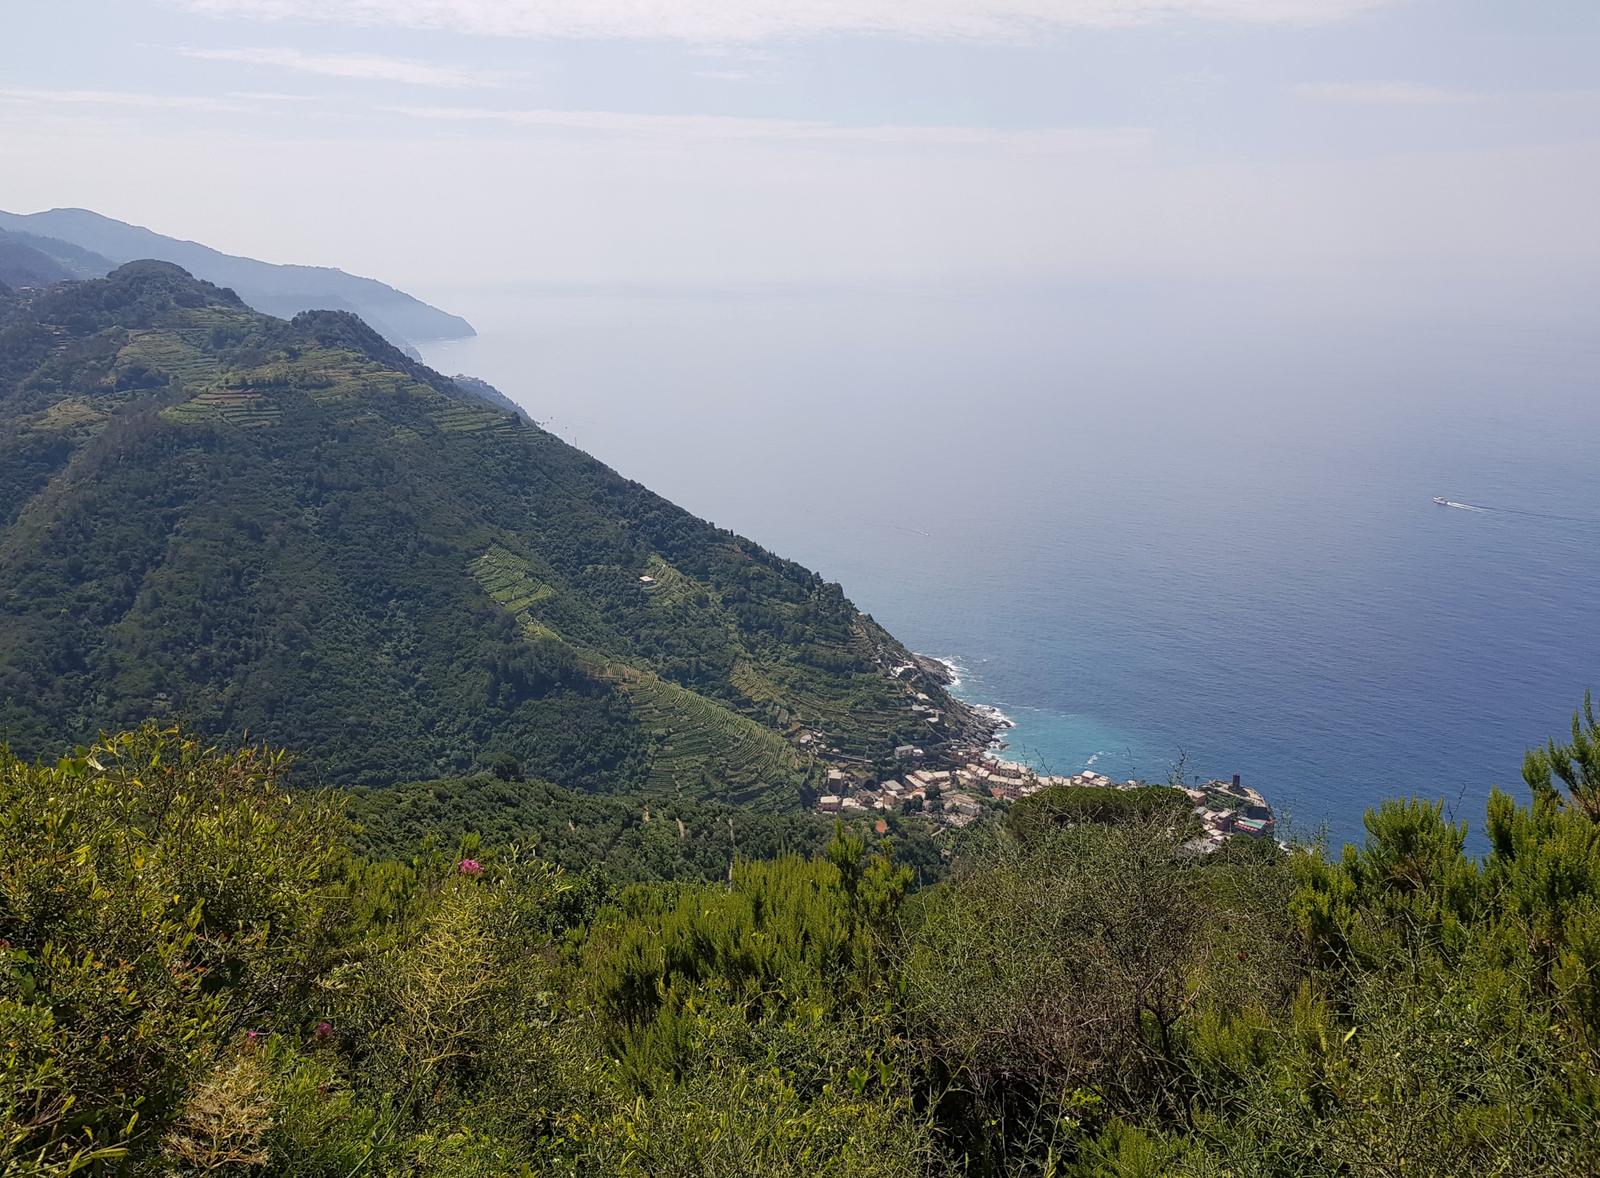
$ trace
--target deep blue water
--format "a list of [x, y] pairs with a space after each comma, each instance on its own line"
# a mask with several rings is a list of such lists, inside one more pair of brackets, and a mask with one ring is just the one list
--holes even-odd
[[[430, 364], [487, 378], [558, 433], [690, 509], [825, 573], [913, 648], [957, 660], [970, 697], [997, 704], [1017, 720], [1011, 749], [1047, 768], [1164, 778], [1182, 750], [1190, 773], [1245, 776], [1304, 834], [1325, 825], [1333, 842], [1358, 837], [1365, 807], [1403, 792], [1443, 799], [1475, 824], [1492, 783], [1519, 790], [1522, 750], [1564, 730], [1586, 686], [1600, 687], [1600, 342], [1578, 315], [1395, 314], [1226, 291], [1161, 294], [1121, 291], [728, 293], [429, 292], [479, 326], [480, 338], [425, 348]], [[1432, 495], [1543, 515], [1439, 508]]]

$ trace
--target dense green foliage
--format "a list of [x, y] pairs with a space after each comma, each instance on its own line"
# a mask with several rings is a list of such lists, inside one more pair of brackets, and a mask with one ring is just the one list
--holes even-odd
[[818, 576], [689, 515], [473, 391], [408, 359], [353, 315], [313, 311], [286, 323], [253, 313], [236, 297], [161, 262], [133, 262], [108, 276], [9, 301], [0, 334], [0, 736], [24, 755], [55, 754], [104, 730], [170, 717], [215, 740], [259, 739], [297, 749], [302, 776], [342, 784], [379, 784], [464, 773], [510, 755], [532, 776], [586, 789], [720, 796], [766, 809], [796, 808], [817, 771], [814, 748], [873, 761], [903, 741], [930, 745], [929, 725], [912, 708], [917, 690], [932, 694], [955, 726], [963, 713], [919, 670], [897, 680], [887, 670], [908, 660], [903, 648]]
[[[355, 845], [370, 857], [408, 859], [420, 848], [456, 849], [473, 854], [478, 846], [527, 845], [540, 857], [577, 875], [596, 867], [616, 882], [727, 879], [735, 859], [773, 859], [792, 853], [808, 857], [822, 849], [833, 831], [834, 822], [811, 812], [766, 813], [720, 802], [661, 795], [591, 795], [517, 777], [513, 766], [503, 761], [494, 772], [378, 789], [359, 788], [347, 791], [347, 813], [356, 825]], [[911, 867], [920, 881], [932, 881], [945, 871], [940, 848], [924, 823], [891, 814], [883, 817], [894, 839], [896, 861]]]
[[1076, 787], [1062, 786], [1049, 788], [1020, 800], [1010, 808], [1006, 821], [1018, 841], [1030, 842], [1046, 837], [1053, 831], [1083, 823], [1113, 824], [1166, 822], [1176, 830], [1192, 830], [1196, 825], [1191, 802], [1178, 789], [1154, 789], [1122, 790], [1112, 787]]
[[[0, 1166], [27, 1173], [123, 1173], [721, 1175], [1567, 1175], [1593, 1173], [1600, 1153], [1600, 825], [1591, 813], [1600, 731], [1586, 712], [1571, 740], [1529, 755], [1530, 805], [1495, 792], [1487, 813], [1488, 853], [1474, 858], [1436, 804], [1396, 801], [1368, 814], [1366, 843], [1330, 860], [1311, 848], [1273, 854], [1256, 841], [1197, 856], [1170, 815], [1084, 805], [1071, 822], [990, 827], [938, 885], [915, 889], [911, 870], [841, 827], [817, 852], [741, 861], [719, 882], [621, 883], [512, 846], [447, 854], [425, 846], [403, 863], [354, 853], [352, 832], [329, 797], [284, 791], [281, 760], [260, 748], [222, 754], [149, 726], [50, 766], [0, 759], [0, 1014], [9, 1048], [0, 1067]], [[510, 773], [458, 783], [455, 796], [557, 811], [577, 799], [522, 800]]]

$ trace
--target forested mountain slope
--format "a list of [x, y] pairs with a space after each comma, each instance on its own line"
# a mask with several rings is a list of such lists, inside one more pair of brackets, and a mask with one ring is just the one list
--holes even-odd
[[920, 690], [959, 728], [965, 715], [895, 640], [816, 575], [688, 514], [519, 417], [407, 358], [351, 314], [317, 311], [278, 321], [167, 263], [135, 262], [102, 279], [13, 294], [0, 308], [0, 735], [21, 755], [43, 755], [152, 715], [180, 719], [211, 738], [248, 734], [297, 749], [307, 779], [376, 785], [458, 773], [510, 756], [530, 775], [581, 789], [647, 789], [777, 807], [793, 806], [828, 761], [885, 761], [900, 742], [936, 748], [939, 731], [912, 707]]

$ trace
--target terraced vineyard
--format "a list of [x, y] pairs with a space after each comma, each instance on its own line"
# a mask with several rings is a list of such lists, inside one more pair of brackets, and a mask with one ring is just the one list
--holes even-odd
[[653, 583], [647, 586], [653, 605], [660, 607], [673, 607], [688, 604], [696, 591], [705, 587], [679, 571], [659, 556], [652, 556], [645, 573], [652, 578]]
[[526, 561], [497, 544], [471, 564], [472, 572], [494, 600], [514, 615], [520, 615], [532, 606], [551, 597], [554, 592], [552, 588], [533, 577]]
[[439, 403], [429, 414], [443, 431], [453, 433], [473, 433], [487, 431], [506, 433], [514, 432], [517, 426], [515, 416], [481, 405], [441, 399]]
[[198, 329], [162, 330], [130, 330], [129, 341], [118, 354], [117, 367], [124, 370], [133, 364], [139, 364], [180, 381], [188, 389], [204, 389], [220, 381], [221, 369], [214, 355], [205, 351], [198, 342], [183, 337], [197, 333]]
[[313, 348], [292, 359], [286, 359], [228, 374], [228, 384], [242, 388], [294, 388], [304, 392], [318, 403], [324, 405], [387, 395], [394, 396], [414, 391], [419, 387], [406, 375], [369, 362], [351, 362], [349, 358], [337, 352]]
[[103, 421], [108, 414], [105, 408], [80, 399], [70, 399], [58, 402], [29, 423], [33, 428], [48, 430], [70, 430], [80, 426], [95, 424]]
[[322, 348], [311, 348], [291, 359], [280, 359], [264, 365], [227, 374], [225, 383], [230, 387], [248, 391], [291, 387], [305, 393], [321, 405], [347, 405], [353, 402], [365, 409], [386, 398], [420, 398], [425, 402], [428, 415], [440, 431], [451, 433], [514, 432], [517, 427], [515, 416], [483, 403], [452, 398], [404, 373], [373, 361], [354, 360], [348, 353]]
[[[565, 645], [599, 678], [613, 684], [626, 695], [641, 726], [653, 736], [656, 745], [648, 780], [649, 789], [718, 798], [776, 809], [794, 805], [809, 768], [809, 760], [777, 733], [713, 700], [636, 667], [608, 662], [597, 652], [566, 641]], [[554, 590], [533, 575], [527, 561], [497, 544], [471, 564], [473, 575], [496, 602], [519, 619], [529, 637], [560, 638], [555, 632], [531, 617], [529, 609], [554, 595]], [[652, 562], [652, 569], [685, 586], [693, 584], [661, 562]]]
[[[908, 689], [894, 681], [869, 674], [855, 674], [842, 694], [837, 674], [818, 684], [820, 673], [805, 667], [740, 659], [733, 668], [732, 685], [749, 703], [749, 715], [643, 670], [610, 664], [593, 651], [567, 641], [567, 645], [601, 677], [617, 684], [629, 695], [642, 725], [656, 735], [660, 746], [650, 774], [651, 787], [699, 793], [727, 789], [742, 801], [768, 794], [769, 787], [803, 781], [809, 761], [793, 742], [806, 730], [821, 732], [838, 757], [858, 761], [875, 761], [906, 740], [923, 743], [940, 738], [939, 730], [908, 710]], [[558, 637], [555, 633], [527, 612], [555, 592], [533, 575], [526, 561], [498, 545], [472, 563], [473, 574], [496, 601], [519, 618], [529, 636]], [[691, 609], [699, 583], [656, 556], [646, 566], [653, 583], [645, 587], [654, 608]], [[824, 648], [868, 660], [878, 652], [866, 627], [856, 626], [847, 641]]]
[[765, 809], [792, 807], [809, 768], [807, 760], [783, 739], [754, 721], [693, 692], [635, 668], [609, 667], [608, 674], [631, 699], [641, 723], [657, 736], [658, 746], [648, 781], [651, 788], [720, 798]]
[[804, 674], [792, 668], [739, 662], [731, 675], [735, 687], [756, 706], [764, 709], [777, 725], [795, 734], [804, 729], [819, 731], [845, 756], [860, 759], [874, 759], [889, 751], [907, 732], [907, 712], [884, 683], [870, 676], [859, 676], [855, 695], [841, 698], [834, 683], [832, 695], [806, 684]]
[[219, 389], [202, 393], [188, 401], [168, 408], [162, 413], [167, 419], [182, 422], [195, 422], [207, 420], [219, 420], [244, 428], [269, 426], [279, 419], [279, 409], [270, 399], [252, 391], [229, 389]]

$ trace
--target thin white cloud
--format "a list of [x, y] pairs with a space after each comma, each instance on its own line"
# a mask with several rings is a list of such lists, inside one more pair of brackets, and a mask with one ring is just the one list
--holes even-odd
[[816, 142], [958, 147], [1000, 147], [1038, 151], [1091, 149], [1124, 153], [1145, 148], [1152, 140], [1155, 132], [1142, 128], [1058, 128], [1015, 130], [945, 125], [896, 125], [850, 126], [818, 121], [699, 115], [662, 115], [621, 112], [544, 109], [509, 109], [391, 105], [377, 109], [412, 119], [457, 123], [468, 123], [661, 139]]
[[0, 88], [0, 103], [29, 105], [115, 108], [142, 110], [184, 110], [238, 113], [253, 109], [247, 105], [234, 100], [201, 96], [163, 95], [135, 92], [67, 89]]
[[1294, 91], [1298, 96], [1314, 100], [1355, 105], [1386, 106], [1450, 107], [1482, 103], [1534, 103], [1553, 104], [1592, 103], [1600, 100], [1600, 90], [1586, 89], [1538, 90], [1460, 90], [1404, 81], [1362, 81], [1364, 82], [1308, 83], [1295, 86]]
[[644, 39], [733, 44], [777, 38], [838, 34], [875, 34], [924, 38], [1025, 39], [1062, 29], [1127, 27], [1183, 19], [1271, 25], [1322, 25], [1395, 5], [1404, 0], [202, 0], [168, 0], [190, 10], [211, 15], [391, 26], [495, 36]]
[[319, 100], [318, 95], [269, 91], [230, 91], [228, 97], [246, 100], [254, 100], [272, 102], [305, 103]]
[[365, 54], [328, 54], [310, 53], [291, 48], [258, 47], [242, 48], [208, 48], [176, 47], [175, 52], [190, 58], [275, 68], [312, 75], [367, 81], [397, 82], [420, 86], [447, 88], [497, 87], [506, 83], [506, 75], [486, 71], [462, 69], [413, 60]]
[[1468, 91], [1455, 90], [1417, 83], [1398, 81], [1366, 81], [1362, 82], [1308, 83], [1295, 87], [1296, 95], [1313, 100], [1356, 105], [1392, 106], [1453, 106], [1481, 101], [1485, 95]]

